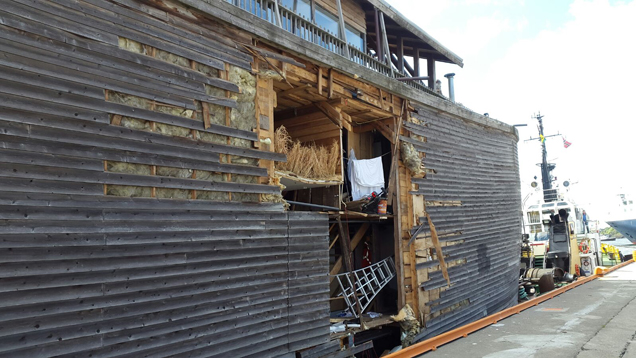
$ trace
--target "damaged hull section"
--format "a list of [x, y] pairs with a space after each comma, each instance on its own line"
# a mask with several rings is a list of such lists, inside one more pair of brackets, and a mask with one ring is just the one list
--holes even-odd
[[[413, 297], [425, 322], [425, 327], [416, 339], [420, 340], [434, 336], [516, 304], [519, 266], [518, 253], [518, 239], [521, 226], [519, 212], [510, 208], [520, 207], [518, 164], [515, 133], [502, 131], [435, 113], [422, 107], [415, 106], [415, 111], [411, 113], [411, 122], [406, 125], [409, 135], [407, 139], [423, 155], [424, 175], [410, 178], [416, 216], [412, 234], [421, 229], [414, 242], [414, 257], [418, 294]], [[434, 224], [450, 281], [450, 286], [444, 276], [437, 257], [427, 220], [423, 213], [427, 213]]]

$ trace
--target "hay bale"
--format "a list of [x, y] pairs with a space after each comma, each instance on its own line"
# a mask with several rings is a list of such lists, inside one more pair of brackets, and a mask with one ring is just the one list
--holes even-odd
[[312, 179], [337, 180], [339, 177], [336, 173], [339, 166], [340, 152], [340, 146], [336, 140], [333, 141], [331, 146], [327, 147], [311, 144], [307, 145], [293, 140], [286, 130], [284, 126], [280, 126], [275, 133], [275, 138], [274, 148], [277, 153], [285, 154], [287, 157], [287, 162], [275, 162], [276, 169], [293, 173], [300, 177]]

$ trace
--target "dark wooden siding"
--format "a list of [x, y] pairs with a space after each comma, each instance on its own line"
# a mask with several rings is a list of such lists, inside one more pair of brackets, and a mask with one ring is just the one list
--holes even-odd
[[[408, 139], [418, 151], [425, 153], [424, 164], [428, 171], [425, 178], [412, 178], [418, 189], [413, 194], [422, 195], [427, 203], [426, 210], [430, 215], [442, 242], [445, 258], [446, 264], [454, 263], [448, 270], [451, 282], [449, 288], [440, 270], [436, 258], [427, 262], [425, 253], [418, 253], [417, 270], [427, 271], [427, 280], [420, 283], [420, 305], [427, 314], [426, 326], [418, 338], [431, 337], [494, 313], [517, 303], [521, 228], [521, 203], [516, 138], [513, 134], [436, 113], [416, 106], [417, 113], [412, 113], [414, 122], [405, 124], [412, 138]], [[421, 218], [425, 232], [429, 232], [426, 218]], [[423, 135], [425, 140], [415, 139]]]
[[[207, 357], [276, 356], [325, 342], [328, 337], [328, 251], [327, 218], [316, 215], [284, 213], [281, 204], [258, 202], [262, 195], [278, 195], [279, 187], [264, 184], [268, 170], [259, 166], [259, 160], [281, 160], [281, 155], [253, 148], [258, 136], [254, 129], [231, 121], [247, 107], [243, 96], [252, 89], [226, 75], [233, 68], [250, 78], [252, 57], [212, 22], [183, 13], [182, 18], [134, 0], [37, 0], [9, 0], [0, 9], [0, 351], [1, 357]], [[115, 172], [106, 169], [114, 162], [151, 171]], [[226, 115], [204, 127], [207, 107]], [[150, 107], [112, 101], [112, 96], [124, 94]], [[130, 197], [108, 191], [116, 185], [144, 197]], [[126, 50], [121, 41], [138, 42], [141, 52]], [[168, 199], [171, 192], [187, 193], [187, 198]], [[190, 111], [187, 117], [158, 109]], [[122, 119], [139, 126], [123, 126]], [[156, 195], [163, 189], [166, 199]]]

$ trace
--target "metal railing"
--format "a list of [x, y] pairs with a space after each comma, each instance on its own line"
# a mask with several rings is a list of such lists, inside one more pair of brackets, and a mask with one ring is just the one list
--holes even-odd
[[[411, 77], [408, 75], [400, 72], [393, 66], [385, 63], [353, 46], [346, 43], [336, 35], [322, 28], [311, 21], [287, 8], [279, 3], [280, 24], [281, 28], [296, 35], [305, 40], [321, 46], [341, 56], [346, 57], [347, 49], [349, 54], [349, 60], [388, 77]], [[224, 0], [271, 23], [278, 25], [274, 0]], [[434, 91], [420, 81], [406, 81], [402, 83], [418, 90], [431, 94], [436, 95]]]

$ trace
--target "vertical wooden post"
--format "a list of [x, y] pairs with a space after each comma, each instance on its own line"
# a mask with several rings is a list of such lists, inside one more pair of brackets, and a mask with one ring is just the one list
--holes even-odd
[[420, 77], [420, 62], [419, 51], [418, 49], [414, 49], [414, 54], [413, 58], [414, 66], [414, 77]]
[[388, 42], [385, 23], [383, 14], [384, 13], [380, 12], [380, 24], [382, 29], [383, 49], [384, 47], [385, 57], [385, 62], [389, 67], [391, 70], [391, 77], [393, 77], [393, 73], [391, 61], [391, 54]]
[[338, 9], [338, 13], [340, 28], [340, 37], [344, 42], [345, 43], [344, 48], [344, 54], [347, 59], [350, 59], [350, 55], [346, 35], [346, 29], [344, 19], [344, 17], [340, 0], [336, 0], [336, 4]]
[[276, 18], [277, 24], [278, 26], [282, 28], [282, 24], [279, 7], [278, 4], [278, 0], [274, 0], [274, 10]]
[[433, 58], [431, 57], [427, 57], [427, 74], [429, 78], [428, 81], [428, 85], [430, 89], [434, 89], [435, 87], [436, 75], [435, 70], [436, 72], [435, 66], [435, 62]]
[[322, 95], [322, 81], [323, 73], [322, 68], [323, 67], [319, 66], [317, 76], [317, 86], [318, 94], [321, 95]]
[[397, 44], [398, 46], [397, 52], [398, 62], [398, 69], [402, 75], [405, 73], [404, 66], [404, 59], [403, 42], [403, 38], [399, 35]]
[[381, 31], [379, 23], [379, 14], [377, 8], [374, 7], [375, 17], [375, 21], [376, 43], [376, 54], [378, 61], [382, 61], [383, 56], [382, 51], [382, 43], [380, 33], [381, 35]]

